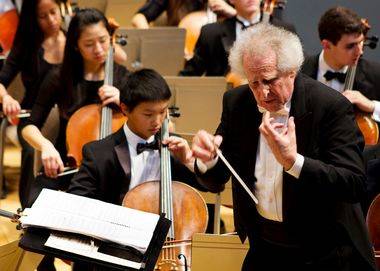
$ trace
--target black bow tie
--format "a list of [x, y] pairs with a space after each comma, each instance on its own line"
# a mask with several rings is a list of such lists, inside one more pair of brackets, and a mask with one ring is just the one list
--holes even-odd
[[241, 29], [244, 30], [256, 24], [258, 23], [249, 23], [248, 25], [244, 24], [244, 22], [240, 20], [237, 18], [236, 17], [236, 21], [241, 25]]
[[345, 82], [346, 74], [344, 73], [328, 71], [324, 74], [325, 79], [328, 81], [333, 80], [331, 79], [336, 79], [341, 83], [343, 84]]
[[157, 150], [159, 148], [159, 144], [158, 140], [155, 140], [149, 143], [138, 143], [136, 147], [137, 154], [141, 154], [139, 153], [149, 150]]

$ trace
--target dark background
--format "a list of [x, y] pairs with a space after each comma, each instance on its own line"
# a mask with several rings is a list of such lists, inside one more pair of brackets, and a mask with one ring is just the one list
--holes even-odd
[[[342, 1], [336, 0], [287, 0], [287, 4], [283, 12], [283, 18], [287, 21], [293, 23], [296, 27], [298, 33], [302, 41], [307, 54], [315, 54], [320, 52], [321, 48], [317, 28], [319, 19], [324, 12], [331, 7], [339, 5], [349, 8], [356, 12], [360, 17], [367, 18], [372, 27], [368, 35], [373, 35], [380, 36], [380, 0], [346, 0]], [[367, 59], [380, 62], [380, 44], [378, 44], [377, 48], [373, 50], [368, 47], [365, 47], [364, 52], [364, 57]]]

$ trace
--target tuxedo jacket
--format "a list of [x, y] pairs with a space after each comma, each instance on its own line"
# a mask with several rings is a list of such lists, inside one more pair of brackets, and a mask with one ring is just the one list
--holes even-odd
[[[344, 243], [349, 243], [356, 248], [364, 270], [374, 270], [374, 259], [362, 213], [358, 202], [365, 193], [365, 177], [362, 155], [363, 139], [354, 122], [354, 116], [351, 104], [341, 94], [302, 74], [296, 76], [294, 91], [292, 97], [290, 115], [294, 117], [296, 129], [297, 152], [306, 158], [298, 179], [283, 171], [283, 224], [292, 236], [297, 236], [302, 248], [311, 254], [311, 260], [316, 260], [327, 247], [338, 247], [333, 241], [338, 235]], [[248, 187], [253, 191], [256, 180], [254, 175], [257, 149], [259, 142], [259, 126], [262, 120], [262, 115], [258, 110], [254, 97], [248, 86], [245, 85], [225, 93], [223, 100], [223, 111], [221, 121], [216, 132], [224, 138], [220, 149]], [[255, 235], [258, 214], [254, 203], [237, 181], [233, 178], [232, 186], [235, 226], [242, 240]], [[220, 191], [231, 174], [220, 160], [215, 166], [204, 174], [197, 173], [200, 182], [212, 191]]]
[[[129, 187], [131, 176], [131, 162], [128, 144], [123, 128], [121, 128], [115, 133], [101, 140], [88, 143], [84, 146], [82, 151], [83, 155], [83, 159], [78, 173], [73, 178], [67, 192], [79, 195], [97, 199], [107, 202], [120, 205]], [[200, 190], [205, 190], [197, 183], [195, 175], [176, 159], [171, 158], [172, 179], [184, 182]]]
[[[354, 82], [353, 89], [359, 91], [366, 97], [371, 100], [375, 100], [380, 101], [380, 63], [372, 62], [365, 59], [361, 58], [358, 63]], [[313, 79], [317, 79], [318, 72], [319, 66], [319, 54], [317, 54], [306, 58], [301, 70], [305, 74], [313, 78]]]
[[[224, 76], [230, 71], [228, 60], [229, 51], [236, 39], [236, 17], [232, 17], [220, 22], [205, 25], [201, 28], [201, 32], [196, 44], [193, 58], [186, 62], [184, 69], [180, 73], [180, 75], [187, 76], [201, 76], [204, 74], [207, 76]], [[290, 31], [295, 32], [295, 29], [293, 25], [286, 23], [275, 18], [271, 18], [271, 23], [276, 26], [280, 26], [285, 28]]]

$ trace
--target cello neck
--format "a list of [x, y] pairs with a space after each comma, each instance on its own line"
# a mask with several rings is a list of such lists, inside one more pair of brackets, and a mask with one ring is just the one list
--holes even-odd
[[353, 88], [354, 81], [356, 73], [356, 70], [357, 66], [355, 65], [353, 65], [349, 67], [346, 74], [346, 78], [344, 84], [344, 89], [342, 90], [352, 90]]
[[[99, 135], [99, 139], [103, 139], [104, 138], [112, 133], [112, 110], [111, 108], [107, 106], [103, 106], [101, 110], [101, 119]], [[105, 75], [104, 84], [107, 85], [113, 85], [113, 53], [114, 55], [112, 43], [111, 45], [108, 52], [107, 58], [105, 64]]]
[[[175, 240], [174, 231], [174, 219], [173, 208], [172, 185], [171, 166], [170, 157], [170, 153], [167, 146], [161, 145], [161, 157], [160, 155], [161, 163], [161, 170], [160, 175], [161, 173], [160, 192], [160, 212], [165, 214], [166, 218], [170, 220], [172, 224], [168, 233], [168, 237]], [[169, 130], [168, 128], [169, 124], [169, 120], [168, 115], [164, 121], [161, 128], [161, 141], [169, 137]]]

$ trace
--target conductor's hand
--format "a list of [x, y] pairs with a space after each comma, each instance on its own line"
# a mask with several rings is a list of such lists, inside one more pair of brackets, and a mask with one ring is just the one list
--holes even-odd
[[363, 94], [356, 90], [345, 90], [342, 94], [353, 104], [354, 104], [361, 110], [368, 113], [373, 113], [375, 106], [374, 102], [365, 97]]
[[2, 99], [3, 112], [6, 116], [11, 118], [14, 117], [20, 112], [21, 108], [21, 107], [18, 101], [16, 100], [8, 94], [7, 94], [3, 96]]
[[203, 130], [199, 130], [193, 139], [192, 146], [193, 157], [199, 159], [203, 162], [208, 162], [212, 160], [217, 156], [216, 151], [216, 150], [220, 145], [222, 141], [222, 137], [220, 135], [214, 136]]
[[195, 159], [193, 158], [191, 149], [190, 148], [186, 140], [182, 138], [175, 136], [170, 136], [170, 137], [166, 139], [162, 142], [163, 144], [168, 145], [168, 148], [174, 157], [182, 163], [184, 164], [188, 164], [192, 163], [193, 164]]
[[111, 103], [116, 103], [114, 104], [120, 105], [120, 91], [115, 87], [107, 85], [104, 85], [100, 88], [99, 89], [98, 94], [102, 102], [102, 103], [103, 106], [107, 105]]
[[264, 112], [263, 120], [259, 128], [259, 130], [265, 138], [275, 157], [278, 162], [283, 166], [285, 170], [289, 170], [294, 164], [296, 160], [297, 152], [296, 138], [294, 118], [290, 117], [288, 121], [288, 128], [283, 124], [278, 123], [274, 122], [274, 119], [270, 117], [270, 112]]
[[58, 173], [63, 172], [64, 170], [64, 166], [61, 158], [60, 155], [53, 145], [52, 143], [48, 142], [42, 147], [41, 152], [41, 157], [45, 172], [45, 175], [52, 178], [57, 178]]

